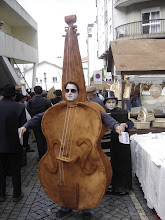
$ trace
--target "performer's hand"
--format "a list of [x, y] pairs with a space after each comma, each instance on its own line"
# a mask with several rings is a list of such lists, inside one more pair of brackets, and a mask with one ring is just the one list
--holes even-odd
[[119, 125], [121, 126], [117, 126], [115, 130], [116, 130], [116, 133], [121, 134], [121, 132], [124, 132], [125, 128], [124, 130], [123, 126]]
[[22, 135], [28, 130], [24, 127], [20, 127], [19, 129], [18, 127], [18, 133], [19, 135], [22, 130]]
[[124, 128], [123, 132], [124, 132], [126, 127], [127, 127], [127, 124], [125, 123], [121, 123], [120, 126], [122, 126], [123, 130]]

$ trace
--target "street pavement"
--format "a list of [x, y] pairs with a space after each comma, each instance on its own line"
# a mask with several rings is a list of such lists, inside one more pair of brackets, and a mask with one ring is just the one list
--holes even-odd
[[[6, 201], [0, 204], [0, 220], [34, 220], [41, 219], [45, 220], [60, 219], [65, 219], [69, 220], [82, 219], [81, 211], [72, 211], [62, 218], [56, 218], [56, 212], [59, 210], [60, 206], [49, 199], [42, 188], [38, 176], [38, 154], [37, 150], [36, 143], [30, 140], [30, 144], [33, 149], [35, 149], [35, 152], [27, 152], [28, 161], [27, 165], [22, 168], [22, 190], [25, 196], [18, 202], [13, 202], [12, 197], [12, 185], [11, 176], [7, 177], [7, 194]], [[141, 189], [136, 178], [133, 176], [133, 190], [128, 194], [122, 195], [116, 194], [112, 194], [109, 190], [105, 195], [100, 205], [97, 207], [91, 210], [92, 216], [92, 220], [149, 220], [158, 220], [153, 210], [148, 208]]]

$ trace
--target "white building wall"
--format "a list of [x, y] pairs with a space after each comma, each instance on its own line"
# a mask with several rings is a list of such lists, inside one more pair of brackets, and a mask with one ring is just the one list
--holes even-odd
[[4, 20], [4, 24], [0, 30], [0, 56], [5, 56], [11, 58], [17, 59], [17, 63], [37, 63], [38, 61], [38, 41], [37, 24], [34, 20], [22, 7], [16, 0], [1, 0], [0, 9], [0, 20]]
[[134, 5], [132, 5], [128, 7], [127, 8], [126, 14], [127, 16], [127, 21], [126, 23], [137, 21], [140, 21], [141, 19], [141, 10], [143, 9], [147, 9], [156, 7], [160, 7], [160, 13], [161, 17], [159, 18], [165, 18], [165, 4], [164, 0], [159, 0], [155, 2], [151, 1], [152, 2], [145, 2]]
[[[62, 89], [62, 68], [54, 65], [47, 62], [44, 62], [37, 64], [36, 69], [36, 76], [37, 82], [36, 80], [36, 85], [40, 85], [43, 89], [44, 90], [48, 90], [52, 88], [54, 86], [55, 89]], [[25, 78], [30, 88], [32, 88], [32, 77], [33, 69], [31, 68], [25, 72]], [[53, 82], [53, 77], [57, 77], [57, 82]], [[46, 73], [46, 85], [45, 82], [44, 73]]]
[[98, 56], [100, 57], [105, 51], [105, 36], [104, 21], [104, 0], [98, 0], [97, 3], [97, 17], [98, 33]]
[[94, 23], [92, 28], [91, 26], [91, 33], [90, 31], [91, 37], [88, 38], [88, 60], [89, 65], [88, 67], [89, 73], [89, 77], [90, 79], [93, 75], [93, 72], [99, 70], [101, 70], [103, 67], [103, 61], [102, 59], [98, 59], [98, 49], [97, 32], [97, 24], [95, 23]]
[[[132, 22], [140, 21], [141, 19], [141, 10], [144, 9], [156, 7], [160, 7], [160, 18], [165, 18], [165, 4], [164, 0], [150, 1], [146, 1], [130, 5], [131, 6], [125, 7], [116, 7], [115, 9], [115, 0], [97, 0], [97, 8], [98, 28], [98, 46], [99, 50], [98, 53], [99, 57], [103, 55], [105, 52], [107, 48], [104, 46], [106, 45], [105, 38], [105, 34], [108, 32], [109, 43], [114, 40], [116, 39], [116, 30], [115, 30], [118, 26]], [[105, 2], [107, 5], [108, 25], [105, 25], [104, 16], [105, 10], [106, 12], [106, 7]], [[105, 31], [106, 27], [108, 29]]]
[[0, 31], [0, 51], [0, 56], [5, 56], [11, 58], [18, 59], [30, 62], [38, 62], [38, 50], [25, 43], [21, 41], [16, 38], [12, 37], [11, 35], [7, 34], [1, 30]]
[[108, 0], [108, 4], [107, 2], [108, 6], [107, 4], [108, 10], [108, 30], [109, 42], [113, 40], [113, 35], [114, 37], [113, 30], [113, 17], [112, 19], [113, 15], [113, 3], [112, 5], [113, 1], [114, 0]]
[[[123, 24], [127, 23], [126, 10], [126, 8], [121, 8], [119, 9], [113, 8], [114, 13], [113, 14], [113, 19], [114, 27], [113, 25], [114, 30], [113, 28], [114, 34], [114, 41], [116, 38], [116, 32], [115, 28]], [[114, 8], [114, 5], [113, 6]]]
[[82, 64], [83, 66], [83, 70], [85, 82], [85, 86], [88, 86], [88, 63], [87, 62], [83, 62]]

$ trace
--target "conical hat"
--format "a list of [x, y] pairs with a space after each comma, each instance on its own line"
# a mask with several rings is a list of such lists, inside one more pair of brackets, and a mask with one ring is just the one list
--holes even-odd
[[55, 90], [54, 86], [48, 91], [47, 96], [48, 99], [52, 99], [56, 98], [56, 95], [53, 93]]

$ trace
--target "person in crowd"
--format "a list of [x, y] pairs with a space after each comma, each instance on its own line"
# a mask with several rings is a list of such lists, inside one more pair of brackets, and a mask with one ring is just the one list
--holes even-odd
[[104, 100], [107, 96], [107, 92], [106, 87], [103, 87], [102, 94], [102, 95], [104, 98]]
[[[65, 97], [69, 102], [73, 102], [78, 98], [79, 92], [79, 88], [76, 82], [67, 82], [65, 86]], [[112, 129], [119, 134], [123, 131], [124, 131], [123, 128], [118, 122], [108, 115], [101, 112], [102, 121], [106, 127]], [[28, 129], [32, 127], [37, 126], [38, 122], [39, 124], [41, 120], [44, 114], [45, 113], [40, 113], [30, 120], [21, 128], [20, 128], [23, 132], [23, 133]], [[71, 209], [62, 207], [61, 208], [56, 214], [56, 217], [60, 218], [64, 216], [68, 213], [72, 211]], [[82, 215], [84, 220], [90, 220], [92, 217], [92, 215], [89, 209], [85, 209], [84, 211], [83, 209]]]
[[88, 101], [92, 101], [98, 103], [99, 104], [105, 109], [104, 103], [103, 102], [96, 94], [96, 87], [92, 86], [88, 86], [87, 88], [86, 86], [87, 98], [88, 96]]
[[0, 102], [3, 98], [2, 94], [3, 88], [0, 88]]
[[28, 100], [30, 100], [34, 98], [35, 94], [34, 92], [30, 92], [29, 97], [28, 95]]
[[26, 122], [25, 109], [24, 105], [21, 104], [17, 102], [15, 102], [16, 92], [15, 87], [11, 85], [6, 85], [3, 90], [1, 94], [5, 97], [0, 101], [0, 202], [4, 202], [6, 199], [6, 183], [7, 167], [9, 166], [11, 170], [10, 170], [12, 178], [13, 190], [13, 201], [17, 202], [18, 201], [23, 197], [23, 194], [21, 188], [21, 163], [22, 147], [19, 140], [18, 132], [18, 128], [20, 127]]
[[[131, 90], [130, 94], [129, 99], [126, 100], [127, 111], [130, 111], [131, 113], [132, 99], [132, 95], [133, 97], [132, 93], [133, 87], [134, 84], [131, 84]], [[128, 77], [126, 79], [128, 84], [129, 83], [130, 85], [130, 78]]]
[[[26, 108], [25, 103], [26, 99], [27, 101], [27, 96], [23, 96], [25, 95], [18, 93], [20, 94], [17, 94], [15, 101], [16, 101], [24, 105], [25, 106], [26, 120], [29, 121], [27, 120], [31, 119], [31, 117], [29, 113]], [[26, 151], [29, 152], [33, 152], [36, 150], [31, 149], [29, 143], [28, 144], [29, 138], [29, 131], [28, 131], [24, 134], [23, 141], [23, 145]]]
[[[132, 189], [132, 173], [131, 158], [131, 154], [130, 145], [128, 144], [119, 143], [118, 134], [112, 131], [111, 134], [111, 142], [110, 146], [111, 156], [111, 161], [113, 173], [112, 182], [112, 190], [113, 192], [117, 192], [121, 194], [123, 194], [128, 191]], [[104, 101], [107, 113], [110, 113], [111, 116], [120, 123], [124, 127], [126, 132], [128, 132], [128, 130], [132, 129], [134, 125], [132, 121], [128, 119], [128, 114], [127, 110], [122, 110], [121, 108], [117, 107], [118, 101], [119, 100], [115, 97], [114, 92], [110, 91], [109, 94], [110, 96], [105, 99], [105, 101]]]
[[[52, 106], [50, 100], [44, 97], [42, 97], [42, 87], [40, 86], [35, 86], [34, 88], [35, 96], [34, 98], [28, 101], [27, 109], [32, 118], [33, 117], [37, 114], [43, 112], [45, 112], [48, 108]], [[42, 132], [41, 128], [41, 124], [37, 127], [36, 127], [33, 129], [37, 144], [38, 151], [39, 155], [39, 159], [43, 158], [41, 157], [46, 153], [47, 147], [46, 140]]]
[[61, 101], [62, 101], [62, 92], [59, 88], [57, 91], [56, 89], [53, 93], [57, 96], [53, 99], [51, 99], [51, 101], [53, 105]]
[[[26, 147], [25, 143], [27, 142], [28, 144], [27, 140], [28, 142], [27, 137], [27, 133], [30, 133], [28, 132], [29, 131], [25, 132], [23, 139], [23, 146], [22, 153], [21, 162], [21, 166], [26, 166], [27, 164], [27, 160]], [[24, 98], [23, 94], [20, 93], [20, 90], [19, 90], [16, 95], [15, 101], [21, 103], [23, 105], [25, 104], [23, 104], [24, 102]], [[9, 174], [10, 172], [10, 166], [9, 168]], [[25, 115], [26, 113], [26, 108], [25, 110]]]
[[98, 97], [103, 101], [104, 101], [104, 98], [102, 94], [102, 90], [99, 90], [97, 94]]
[[140, 82], [139, 84], [135, 86], [133, 94], [132, 103], [132, 107], [138, 107], [142, 106], [140, 94]]

